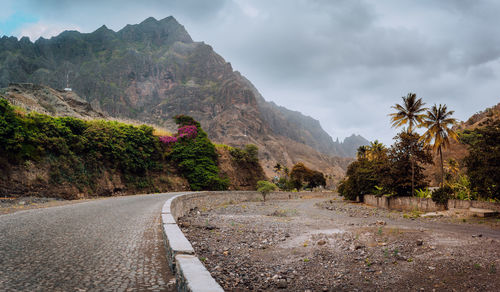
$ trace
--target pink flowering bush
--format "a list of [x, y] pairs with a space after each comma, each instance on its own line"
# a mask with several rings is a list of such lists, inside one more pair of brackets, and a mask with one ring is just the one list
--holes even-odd
[[163, 136], [159, 137], [160, 142], [161, 142], [168, 145], [172, 144], [176, 142], [177, 142], [177, 137], [171, 136]]
[[165, 136], [159, 137], [160, 142], [167, 145], [171, 145], [179, 141], [180, 138], [192, 139], [196, 137], [198, 133], [197, 127], [194, 125], [186, 125], [179, 128], [178, 127], [178, 132], [176, 135], [172, 136]]
[[194, 125], [188, 125], [178, 128], [178, 138], [182, 138], [184, 137], [190, 139], [194, 138], [197, 136], [198, 130], [197, 132], [197, 127]]

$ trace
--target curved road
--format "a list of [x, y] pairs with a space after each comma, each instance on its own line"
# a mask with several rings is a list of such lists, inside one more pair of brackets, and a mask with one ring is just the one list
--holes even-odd
[[0, 291], [164, 291], [174, 291], [173, 277], [167, 265], [161, 230], [161, 221], [160, 216], [162, 204], [174, 194], [155, 194], [118, 197], [43, 209], [36, 209], [0, 216]]

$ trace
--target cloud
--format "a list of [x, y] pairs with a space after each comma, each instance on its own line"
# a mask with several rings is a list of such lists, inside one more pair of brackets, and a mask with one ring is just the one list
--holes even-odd
[[36, 41], [39, 37], [49, 38], [58, 34], [65, 30], [80, 30], [80, 27], [72, 24], [55, 23], [51, 22], [39, 21], [35, 23], [29, 23], [22, 26], [18, 28], [15, 32], [16, 35], [21, 36], [25, 36], [29, 37], [31, 41]]
[[500, 36], [496, 30], [500, 25], [500, 1], [448, 0], [437, 1], [383, 0], [379, 1], [357, 0], [294, 0], [282, 1], [256, 0], [252, 1], [232, 0], [197, 1], [193, 0], [157, 0], [135, 1], [124, 0], [96, 1], [48, 0], [44, 1], [26, 0], [8, 0], [6, 4], [38, 17], [37, 25], [28, 24], [18, 30], [18, 35], [27, 34], [31, 36], [56, 34], [64, 29], [78, 28], [84, 32], [93, 31], [103, 24], [117, 31], [128, 23], [138, 23], [150, 16], [160, 19], [172, 15], [185, 26], [194, 39], [208, 43], [238, 70], [256, 85], [266, 99], [319, 119], [322, 125], [334, 138], [348, 136], [352, 133], [360, 134], [371, 140], [378, 139], [388, 144], [396, 132], [390, 125], [387, 115], [392, 105], [409, 92], [415, 92], [429, 104], [446, 103], [459, 119], [465, 119], [474, 113], [499, 102], [500, 83], [495, 80], [500, 74]]

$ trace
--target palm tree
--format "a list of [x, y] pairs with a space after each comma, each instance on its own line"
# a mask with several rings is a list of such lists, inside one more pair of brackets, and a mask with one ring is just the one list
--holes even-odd
[[440, 103], [439, 107], [433, 104], [432, 109], [428, 110], [422, 125], [428, 129], [423, 135], [422, 138], [427, 145], [432, 145], [434, 151], [437, 151], [440, 157], [441, 169], [441, 187], [444, 186], [444, 166], [442, 154], [442, 150], [449, 146], [450, 138], [457, 140], [457, 134], [451, 127], [456, 123], [456, 119], [450, 117], [455, 111], [448, 111], [446, 105], [441, 105]]
[[282, 166], [278, 161], [274, 167], [275, 172], [279, 175], [279, 174], [282, 169]]
[[460, 171], [458, 162], [454, 159], [452, 158], [450, 158], [445, 161], [445, 166], [444, 166], [446, 170], [450, 175], [451, 177], [455, 177], [458, 173]]
[[358, 159], [365, 159], [369, 150], [368, 146], [364, 145], [360, 146], [359, 146], [357, 150], [357, 154], [356, 155]]
[[[406, 97], [402, 97], [403, 101], [402, 105], [398, 104], [391, 107], [397, 111], [388, 115], [392, 117], [391, 118], [392, 126], [397, 128], [402, 126], [408, 124], [407, 133], [413, 133], [414, 127], [419, 126], [423, 121], [425, 115], [424, 112], [428, 109], [424, 107], [425, 104], [420, 97], [418, 99], [415, 93], [408, 93]], [[412, 171], [412, 197], [414, 194], [414, 161], [412, 157], [413, 149], [410, 154], [410, 158]]]
[[412, 133], [415, 127], [421, 124], [425, 115], [424, 111], [428, 109], [422, 106], [426, 105], [421, 98], [417, 98], [415, 93], [408, 93], [406, 97], [402, 97], [403, 101], [403, 105], [397, 104], [391, 107], [397, 111], [388, 115], [391, 116], [392, 127], [398, 128], [404, 125], [408, 124], [407, 132]]
[[374, 141], [369, 144], [368, 149], [368, 153], [367, 155], [370, 160], [379, 159], [381, 159], [386, 153], [386, 147], [381, 143], [377, 140]]

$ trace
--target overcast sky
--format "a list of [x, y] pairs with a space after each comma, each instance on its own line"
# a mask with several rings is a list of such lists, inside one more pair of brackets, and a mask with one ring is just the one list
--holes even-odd
[[500, 1], [464, 0], [421, 0], [417, 1], [391, 0], [330, 0], [210, 0], [145, 0], [141, 1], [115, 0], [87, 0], [83, 1], [63, 0], [1, 0], [0, 21], [0, 35], [29, 36], [33, 42], [40, 36], [51, 37], [69, 28], [89, 33], [103, 24], [116, 31], [128, 24], [138, 23], [150, 16], [160, 19], [172, 15], [188, 30], [194, 40], [207, 42], [237, 70], [250, 79], [266, 99], [318, 119], [325, 130], [334, 138], [343, 138], [353, 133], [360, 134], [370, 140], [378, 139], [390, 145], [397, 130], [391, 129], [387, 114], [391, 112], [390, 106], [401, 101], [401, 97], [413, 91], [428, 104], [446, 103], [449, 109], [455, 110], [455, 117], [464, 120], [474, 113], [500, 102]]

